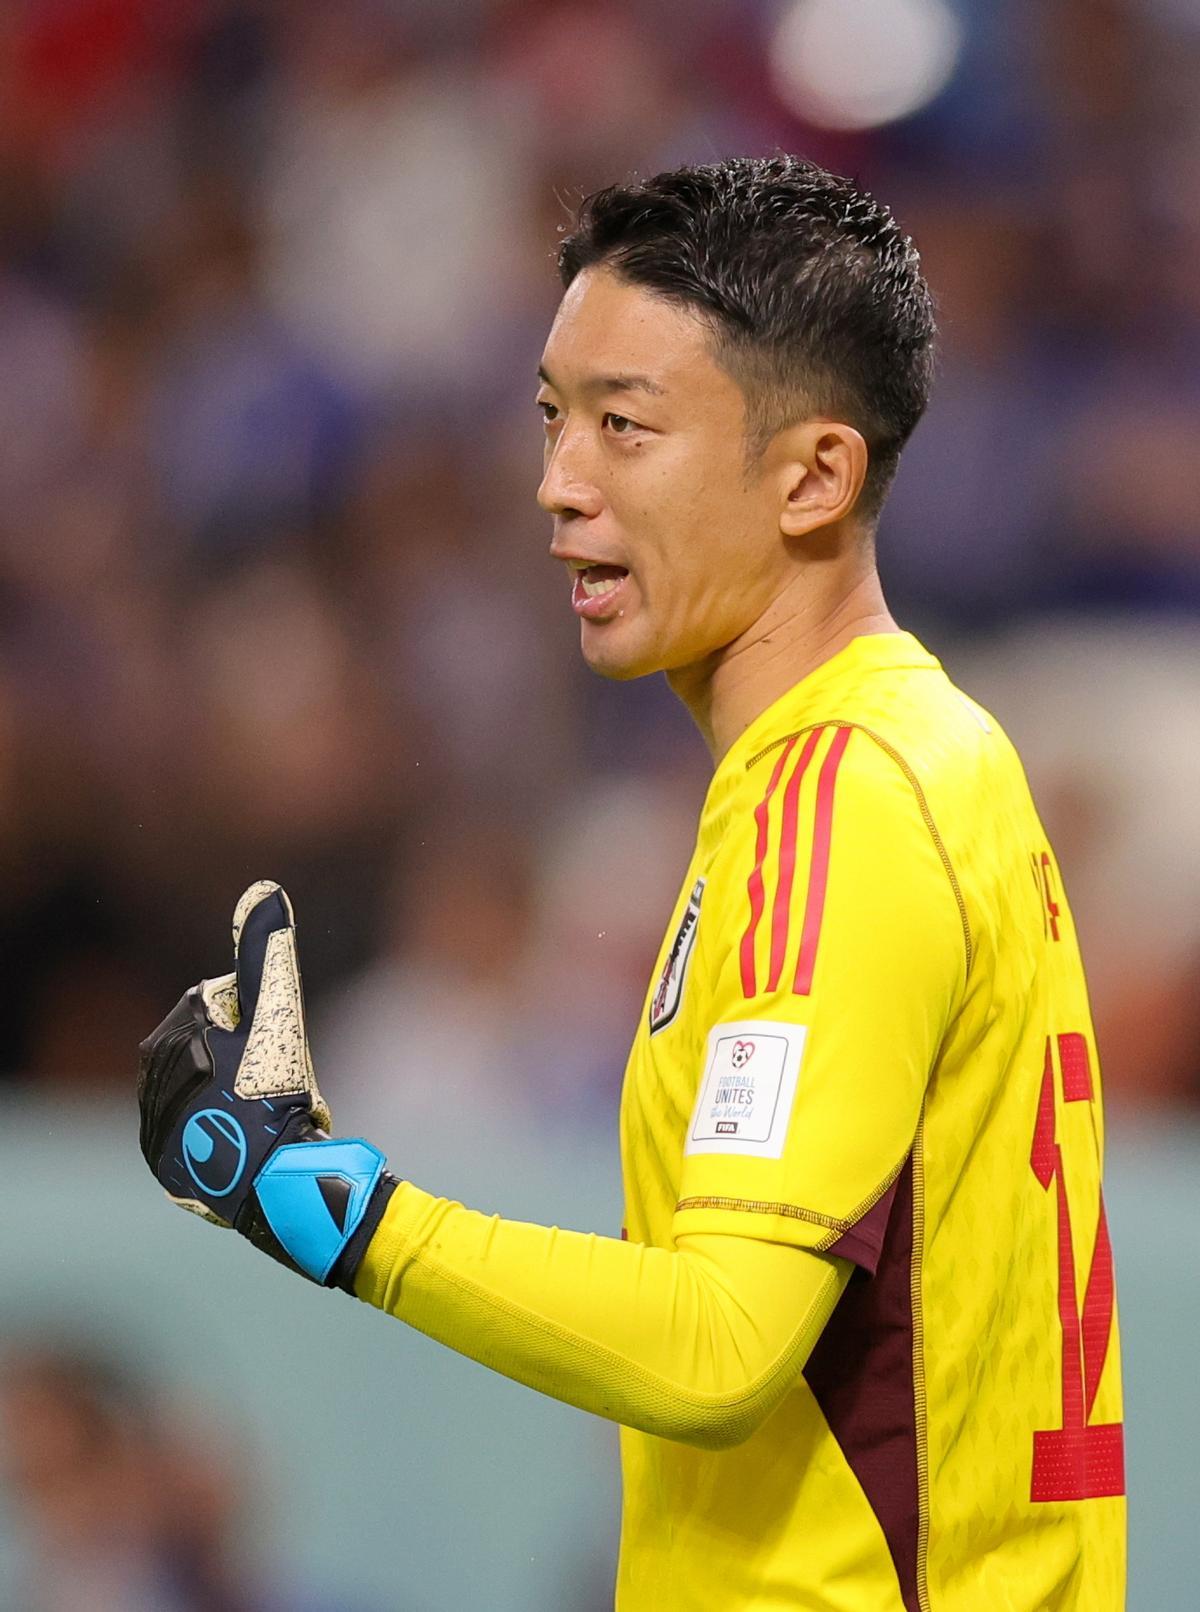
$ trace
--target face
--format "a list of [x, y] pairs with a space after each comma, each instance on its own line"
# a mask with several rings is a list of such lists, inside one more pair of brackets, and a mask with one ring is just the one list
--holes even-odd
[[709, 354], [710, 331], [699, 318], [661, 297], [625, 283], [605, 269], [591, 268], [577, 276], [563, 298], [544, 351], [537, 400], [545, 419], [545, 469], [538, 502], [555, 517], [551, 553], [568, 567], [571, 603], [580, 621], [582, 654], [595, 671], [619, 680], [701, 664], [749, 630], [782, 586], [789, 559], [779, 526], [779, 478], [768, 455], [746, 471], [744, 394]]

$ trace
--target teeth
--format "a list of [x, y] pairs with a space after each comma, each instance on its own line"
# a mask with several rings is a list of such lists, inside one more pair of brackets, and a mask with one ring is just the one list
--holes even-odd
[[590, 598], [595, 598], [613, 590], [621, 579], [606, 579], [599, 581], [590, 581], [585, 578], [582, 583], [585, 594]]

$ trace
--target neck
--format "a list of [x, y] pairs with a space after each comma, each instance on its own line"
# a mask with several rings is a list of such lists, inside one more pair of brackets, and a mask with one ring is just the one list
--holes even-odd
[[684, 703], [703, 736], [716, 764], [740, 735], [767, 707], [860, 635], [900, 631], [886, 605], [877, 571], [872, 563], [847, 586], [822, 592], [804, 586], [805, 577], [798, 573], [750, 629], [704, 661], [667, 673], [671, 689]]

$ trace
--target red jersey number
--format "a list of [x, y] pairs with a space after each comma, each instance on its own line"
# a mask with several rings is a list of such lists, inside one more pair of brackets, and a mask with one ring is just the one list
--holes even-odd
[[[1052, 1039], [1047, 1037], [1038, 1112], [1031, 1155], [1032, 1169], [1044, 1191], [1056, 1186], [1058, 1257], [1058, 1306], [1062, 1338], [1062, 1426], [1033, 1433], [1031, 1499], [1035, 1502], [1059, 1502], [1125, 1494], [1122, 1423], [1094, 1424], [1090, 1421], [1111, 1336], [1114, 1311], [1113, 1261], [1102, 1196], [1093, 1252], [1081, 1310], [1078, 1301], [1068, 1198], [1061, 1144], [1056, 1137], [1055, 1072]], [[1092, 1101], [1094, 1096], [1087, 1039], [1082, 1034], [1070, 1033], [1056, 1036], [1064, 1102]]]

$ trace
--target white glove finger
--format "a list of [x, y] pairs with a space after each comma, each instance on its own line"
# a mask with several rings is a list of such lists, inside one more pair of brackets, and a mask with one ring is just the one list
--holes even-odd
[[[306, 1093], [315, 1123], [323, 1129], [331, 1128], [331, 1116], [317, 1086], [308, 1045], [294, 921], [268, 933], [250, 1029], [234, 1083], [235, 1095], [245, 1098], [268, 1098]], [[239, 945], [247, 922], [260, 903], [279, 896], [290, 920], [293, 912], [286, 894], [273, 881], [257, 881], [240, 898], [234, 917], [235, 948]]]

